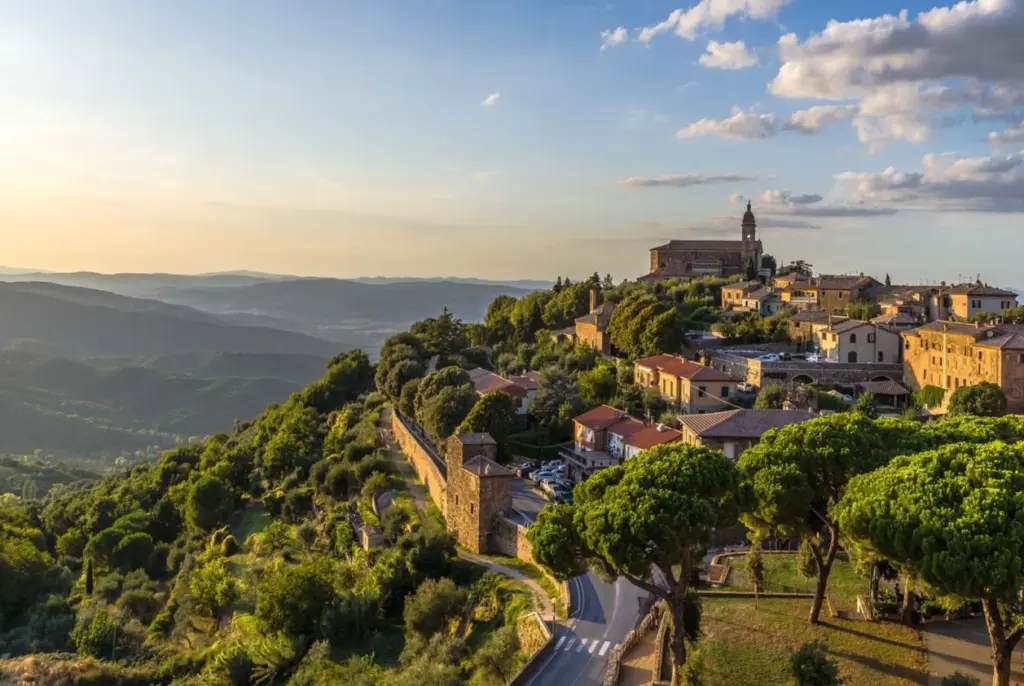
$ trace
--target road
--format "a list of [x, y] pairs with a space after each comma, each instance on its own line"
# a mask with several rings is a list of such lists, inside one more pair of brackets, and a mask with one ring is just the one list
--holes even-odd
[[[556, 639], [555, 648], [532, 679], [528, 682], [528, 686], [601, 686], [610, 651], [634, 628], [646, 606], [648, 594], [621, 578], [614, 584], [603, 583], [593, 572], [570, 581], [569, 586], [573, 601], [574, 613], [568, 621], [560, 622], [555, 631]], [[513, 482], [513, 507], [532, 522], [547, 500], [532, 490], [530, 483], [517, 478]]]

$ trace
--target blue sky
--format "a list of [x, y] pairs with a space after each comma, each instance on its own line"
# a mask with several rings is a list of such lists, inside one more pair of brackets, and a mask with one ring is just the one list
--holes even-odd
[[240, 268], [319, 275], [448, 275], [534, 279], [609, 271], [621, 279], [645, 272], [648, 248], [668, 238], [737, 236], [742, 197], [754, 203], [767, 251], [785, 260], [806, 259], [823, 271], [888, 273], [901, 282], [979, 274], [993, 283], [1024, 286], [1018, 258], [1024, 248], [1024, 169], [1020, 155], [1024, 98], [1024, 13], [1013, 0], [978, 0], [947, 10], [930, 2], [735, 0], [599, 2], [547, 0], [307, 1], [180, 0], [176, 2], [0, 0], [0, 228], [8, 264], [55, 269], [197, 272]]

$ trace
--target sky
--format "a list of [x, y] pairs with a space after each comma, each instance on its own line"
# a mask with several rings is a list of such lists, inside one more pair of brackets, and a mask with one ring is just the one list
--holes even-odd
[[0, 265], [54, 270], [201, 272], [243, 269], [318, 276], [468, 276], [497, 279], [573, 277], [610, 272], [619, 280], [646, 273], [649, 249], [672, 238], [738, 238], [746, 201], [752, 202], [765, 250], [783, 263], [802, 258], [824, 273], [868, 273], [902, 282], [974, 279], [1024, 288], [1024, 1], [988, 0], [947, 4], [869, 0], [637, 0], [610, 2], [579, 0], [178, 0], [169, 3], [128, 0], [0, 0]]

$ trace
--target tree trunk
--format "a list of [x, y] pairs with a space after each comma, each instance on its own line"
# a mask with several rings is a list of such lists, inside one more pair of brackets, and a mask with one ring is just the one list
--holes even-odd
[[1017, 629], [1007, 635], [997, 601], [988, 597], [982, 601], [983, 609], [989, 636], [992, 653], [993, 671], [992, 686], [1010, 686], [1012, 653], [1021, 636], [1021, 632]]
[[677, 681], [681, 676], [687, 659], [686, 646], [686, 635], [684, 627], [684, 603], [682, 598], [673, 598], [668, 601], [671, 617], [671, 625], [670, 648], [672, 652], [675, 677]]
[[1011, 655], [1000, 655], [994, 659], [992, 686], [1010, 686], [1011, 670]]
[[880, 564], [876, 563], [872, 565], [871, 572], [869, 596], [871, 619], [876, 619], [876, 611], [879, 601], [879, 588], [881, 576]]
[[905, 626], [913, 626], [913, 612], [911, 588], [912, 579], [909, 574], [904, 574], [903, 602], [900, 612], [901, 623]]
[[838, 551], [838, 527], [830, 527], [830, 538], [827, 553], [823, 559], [817, 546], [812, 546], [818, 566], [818, 576], [814, 596], [808, 622], [813, 625], [818, 624], [827, 588], [828, 578], [835, 558]]

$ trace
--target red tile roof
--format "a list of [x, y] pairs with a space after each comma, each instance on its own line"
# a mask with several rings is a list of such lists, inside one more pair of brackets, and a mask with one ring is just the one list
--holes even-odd
[[688, 361], [680, 357], [669, 355], [660, 355], [635, 361], [637, 365], [649, 369], [654, 369], [678, 377], [702, 381], [733, 381], [732, 377], [725, 373], [692, 361]]
[[698, 415], [682, 415], [679, 420], [688, 428], [700, 437], [737, 438], [759, 438], [770, 429], [780, 428], [812, 419], [816, 416], [810, 412], [795, 410], [762, 410], [744, 409]]
[[629, 416], [628, 417], [608, 427], [608, 432], [622, 437], [627, 438], [647, 427], [647, 423]]
[[625, 444], [640, 450], [646, 450], [659, 445], [676, 441], [680, 439], [682, 435], [680, 431], [666, 427], [659, 430], [657, 425], [648, 425], [633, 433], [624, 440]]
[[513, 397], [526, 397], [527, 393], [527, 389], [522, 386], [491, 372], [487, 372], [483, 374], [479, 374], [471, 379], [475, 391], [481, 395], [485, 395], [494, 392], [503, 392]]
[[601, 405], [585, 413], [574, 418], [574, 421], [594, 431], [598, 431], [606, 429], [620, 422], [629, 417], [629, 415], [623, 411], [607, 405]]
[[529, 391], [532, 390], [537, 390], [540, 373], [536, 371], [528, 371], [522, 375], [509, 377], [509, 381]]

